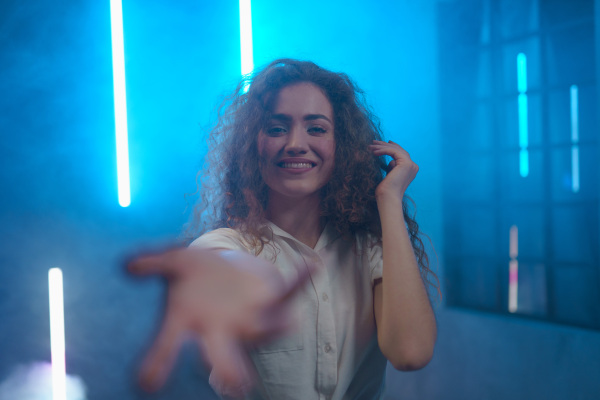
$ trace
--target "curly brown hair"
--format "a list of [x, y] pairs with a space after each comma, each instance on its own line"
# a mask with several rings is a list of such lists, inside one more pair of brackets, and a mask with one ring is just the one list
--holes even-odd
[[[237, 229], [259, 254], [270, 239], [264, 228], [268, 189], [260, 173], [257, 140], [259, 131], [265, 127], [277, 95], [283, 87], [302, 82], [312, 83], [323, 91], [333, 107], [335, 134], [335, 164], [330, 180], [322, 189], [322, 216], [342, 234], [348, 237], [358, 234], [370, 234], [381, 240], [381, 224], [375, 196], [375, 189], [385, 176], [387, 165], [384, 158], [374, 156], [368, 146], [375, 140], [383, 140], [380, 123], [367, 104], [364, 93], [346, 74], [328, 71], [311, 62], [291, 59], [278, 59], [241, 80], [233, 93], [225, 98], [219, 109], [217, 122], [209, 136], [208, 168], [199, 176], [200, 202], [196, 205], [187, 232], [189, 240], [210, 229], [225, 227]], [[403, 213], [423, 279], [438, 289], [437, 277], [429, 267], [429, 262], [414, 214], [409, 211], [412, 200], [406, 196], [403, 200]]]

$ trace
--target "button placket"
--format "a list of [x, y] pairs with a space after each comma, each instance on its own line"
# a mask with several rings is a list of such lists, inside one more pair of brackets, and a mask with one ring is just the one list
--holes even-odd
[[317, 388], [325, 394], [330, 394], [334, 390], [337, 383], [337, 358], [334, 351], [335, 344], [331, 343], [336, 340], [335, 335], [335, 329], [333, 312], [328, 294], [330, 287], [328, 273], [324, 268], [323, 261], [319, 255], [310, 250], [303, 253], [306, 260], [322, 267], [316, 274], [312, 276], [312, 280], [319, 304], [317, 314], [317, 342], [320, 350], [317, 354]]

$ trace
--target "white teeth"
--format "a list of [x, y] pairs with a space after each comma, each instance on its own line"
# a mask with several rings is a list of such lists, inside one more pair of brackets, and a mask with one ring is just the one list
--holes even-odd
[[303, 162], [304, 163], [283, 163], [280, 165], [284, 168], [300, 169], [305, 168], [311, 168], [312, 166], [312, 164]]

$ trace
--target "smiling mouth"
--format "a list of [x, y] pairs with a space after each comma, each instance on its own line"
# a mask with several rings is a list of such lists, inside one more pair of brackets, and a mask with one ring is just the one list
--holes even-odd
[[315, 165], [314, 164], [309, 162], [282, 162], [277, 164], [278, 166], [282, 168], [295, 169], [300, 169], [311, 168]]

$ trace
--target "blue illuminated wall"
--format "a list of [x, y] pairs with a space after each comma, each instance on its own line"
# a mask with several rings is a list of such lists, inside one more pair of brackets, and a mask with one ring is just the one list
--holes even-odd
[[[128, 280], [122, 272], [123, 258], [143, 247], [172, 244], [186, 219], [184, 194], [195, 191], [195, 176], [206, 148], [200, 136], [221, 91], [239, 75], [237, 4], [182, 2], [174, 9], [160, 2], [124, 1], [126, 49], [132, 203], [127, 209], [119, 206], [117, 192], [112, 79], [109, 1], [63, 2], [37, 1], [35, 5], [10, 0], [0, 5], [0, 131], [2, 136], [0, 182], [3, 189], [0, 201], [0, 340], [4, 343], [0, 360], [0, 385], [17, 366], [50, 360], [47, 269], [58, 266], [64, 271], [67, 373], [81, 377], [88, 390], [88, 399], [126, 399], [139, 398], [134, 382], [134, 369], [142, 349], [153, 329], [161, 297], [157, 282], [140, 285]], [[182, 368], [164, 394], [155, 398], [186, 398], [210, 396], [206, 383], [200, 378], [196, 353], [189, 352]]]
[[[47, 272], [50, 267], [61, 267], [64, 272], [67, 373], [81, 377], [88, 390], [88, 399], [212, 399], [202, 366], [192, 348], [186, 350], [166, 391], [150, 397], [138, 391], [133, 380], [136, 365], [158, 321], [162, 294], [159, 282], [129, 280], [122, 271], [123, 259], [136, 250], [174, 244], [190, 209], [183, 195], [196, 191], [195, 177], [206, 151], [204, 133], [216, 114], [218, 99], [232, 89], [240, 75], [238, 1], [194, 1], [123, 0], [131, 195], [131, 206], [122, 209], [118, 202], [115, 148], [109, 1], [38, 1], [34, 3], [6, 0], [0, 4], [0, 122], [2, 167], [0, 171], [0, 344], [0, 384], [19, 365], [50, 360]], [[477, 199], [476, 184], [485, 189], [488, 164], [484, 155], [469, 163], [444, 163], [451, 148], [442, 146], [454, 132], [441, 124], [439, 91], [453, 80], [440, 76], [439, 5], [468, 4], [462, 35], [471, 35], [468, 18], [481, 11], [476, 0], [416, 1], [304, 1], [256, 0], [252, 1], [254, 64], [259, 67], [278, 57], [308, 58], [330, 69], [346, 72], [366, 91], [388, 137], [404, 145], [421, 169], [410, 193], [417, 203], [417, 218], [423, 231], [431, 237], [441, 264], [437, 270], [445, 288], [454, 282], [447, 277], [444, 261], [451, 252], [446, 244], [460, 238], [456, 230], [444, 232], [444, 219], [457, 213], [442, 207], [444, 170], [470, 177], [451, 189]], [[446, 306], [446, 299], [437, 306], [439, 338], [434, 359], [425, 369], [410, 374], [389, 370], [386, 399], [476, 399], [587, 398], [572, 393], [598, 393], [600, 335], [594, 331]], [[484, 251], [500, 242], [480, 234], [471, 245]], [[488, 111], [473, 112], [475, 126], [490, 124]], [[536, 143], [537, 121], [530, 116], [528, 147]], [[582, 134], [564, 143], [569, 153], [585, 139]], [[493, 289], [482, 283], [464, 294], [470, 297]], [[533, 113], [540, 102], [528, 92], [528, 109]], [[516, 94], [509, 114], [511, 122], [517, 120]], [[474, 144], [487, 146], [486, 137], [473, 135]], [[518, 147], [520, 135], [502, 137]], [[516, 76], [516, 52], [508, 68]], [[519, 176], [519, 157], [509, 164]], [[569, 98], [566, 117], [560, 115], [557, 125], [569, 120]], [[454, 103], [461, 106], [461, 92], [457, 92]], [[537, 161], [530, 152], [530, 165]]]
[[[33, 4], [10, 0], [0, 5], [0, 131], [2, 135], [0, 182], [4, 191], [0, 199], [0, 341], [4, 344], [0, 361], [0, 384], [20, 365], [50, 360], [47, 275], [49, 267], [61, 267], [64, 274], [67, 373], [81, 377], [88, 391], [88, 399], [179, 399], [212, 398], [196, 353], [187, 349], [169, 386], [158, 396], [145, 396], [133, 385], [135, 367], [157, 321], [162, 294], [159, 282], [132, 282], [122, 272], [123, 259], [139, 249], [173, 244], [190, 210], [183, 195], [196, 191], [195, 177], [207, 148], [203, 136], [215, 115], [215, 108], [221, 96], [233, 88], [240, 74], [238, 1], [182, 1], [175, 4], [159, 1], [123, 0], [131, 206], [123, 209], [118, 202], [115, 146], [109, 1], [38, 1]], [[439, 224], [439, 175], [436, 115], [436, 73], [432, 2], [416, 4], [305, 1], [302, 8], [284, 1], [253, 1], [254, 64], [260, 66], [279, 56], [311, 59], [331, 69], [347, 72], [366, 90], [390, 138], [404, 144], [422, 168], [413, 190], [422, 226], [442, 248]]]

